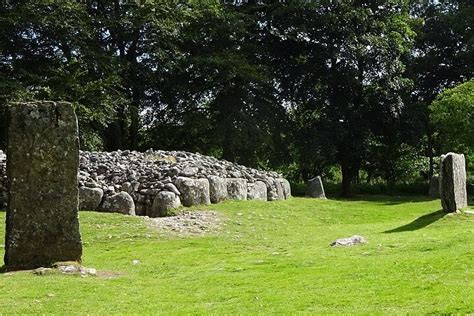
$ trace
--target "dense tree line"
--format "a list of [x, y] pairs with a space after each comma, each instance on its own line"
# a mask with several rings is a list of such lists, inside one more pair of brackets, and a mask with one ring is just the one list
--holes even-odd
[[[79, 120], [82, 148], [100, 150], [161, 148], [197, 151], [254, 167], [279, 169], [295, 181], [303, 181], [317, 174], [342, 175], [342, 193], [349, 195], [353, 182], [381, 180], [390, 183], [428, 179], [435, 169], [437, 155], [451, 149], [471, 151], [472, 135], [463, 138], [463, 148], [446, 133], [445, 122], [459, 126], [442, 114], [450, 99], [446, 96], [430, 106], [444, 89], [454, 87], [474, 77], [474, 6], [471, 1], [361, 0], [317, 1], [241, 1], [229, 3], [194, 1], [93, 1], [11, 0], [0, 3], [0, 148], [5, 144], [6, 107], [10, 102], [34, 99], [66, 100], [74, 103]], [[474, 125], [472, 119], [463, 128]]]

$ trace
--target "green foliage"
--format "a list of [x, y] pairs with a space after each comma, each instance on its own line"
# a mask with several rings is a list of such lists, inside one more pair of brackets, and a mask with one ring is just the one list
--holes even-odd
[[430, 107], [431, 112], [430, 117], [432, 123], [438, 133], [437, 137], [442, 145], [442, 150], [446, 152], [451, 151], [466, 153], [474, 153], [474, 118], [471, 113], [474, 113], [474, 78], [451, 89], [444, 90], [437, 98]]
[[[83, 265], [97, 269], [99, 276], [82, 278], [58, 274], [37, 276], [28, 271], [0, 275], [0, 310], [17, 314], [154, 314], [158, 311], [164, 314], [294, 314], [298, 313], [321, 314], [466, 314], [474, 309], [473, 265], [473, 217], [465, 215], [443, 216], [439, 211], [439, 202], [416, 197], [378, 197], [351, 200], [322, 200], [297, 198], [276, 202], [228, 202], [210, 206], [228, 219], [222, 229], [214, 235], [199, 237], [175, 237], [161, 234], [147, 226], [143, 218], [104, 213], [80, 212], [84, 250]], [[368, 239], [368, 244], [350, 248], [332, 248], [328, 245], [335, 239], [360, 234]], [[4, 230], [4, 213], [0, 213], [0, 230]]]

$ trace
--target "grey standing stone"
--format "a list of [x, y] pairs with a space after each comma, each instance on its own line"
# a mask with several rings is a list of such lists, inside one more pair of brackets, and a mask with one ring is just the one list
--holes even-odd
[[100, 206], [100, 210], [105, 211], [103, 212], [119, 213], [127, 215], [136, 215], [135, 210], [135, 205], [132, 197], [126, 192], [122, 192], [124, 191], [108, 196], [104, 198], [102, 203]]
[[440, 198], [440, 187], [439, 176], [436, 175], [431, 177], [429, 185], [429, 196], [434, 199], [436, 199]]
[[227, 180], [227, 198], [231, 200], [246, 200], [247, 198], [247, 181], [246, 179], [234, 178], [230, 178], [228, 179]]
[[280, 181], [282, 186], [285, 199], [289, 199], [287, 198], [291, 197], [291, 187], [289, 181], [283, 178], [281, 178]]
[[104, 194], [102, 189], [99, 188], [81, 187], [79, 189], [79, 209], [82, 210], [91, 211], [96, 210], [99, 206], [102, 200]]
[[175, 184], [181, 194], [181, 201], [183, 205], [188, 207], [194, 205], [199, 205], [203, 204], [205, 205], [210, 204], [209, 189], [209, 181], [206, 179], [194, 179], [183, 177], [176, 177]]
[[443, 210], [446, 212], [453, 212], [467, 206], [466, 176], [465, 158], [463, 154], [449, 153], [442, 156], [441, 159], [440, 188], [440, 193]]
[[155, 218], [156, 217], [161, 217], [169, 215], [169, 211], [177, 208], [181, 206], [181, 204], [179, 196], [172, 192], [168, 191], [161, 191], [155, 196], [152, 207], [148, 213], [147, 211], [147, 216]]
[[216, 176], [208, 176], [210, 195], [210, 199], [211, 203], [218, 203], [225, 200], [227, 197], [227, 185], [226, 180], [227, 179]]
[[248, 190], [247, 199], [250, 200], [258, 200], [267, 201], [267, 187], [265, 183], [261, 181], [256, 181], [256, 182], [248, 184]]
[[12, 104], [9, 109], [7, 176], [9, 181], [9, 198], [6, 220], [5, 264], [9, 270], [30, 269], [47, 266], [59, 261], [81, 261], [82, 247], [78, 216], [78, 180], [79, 148], [77, 118], [70, 103], [37, 102]]
[[318, 176], [308, 181], [307, 196], [314, 198], [326, 199], [325, 193], [322, 181], [320, 176]]

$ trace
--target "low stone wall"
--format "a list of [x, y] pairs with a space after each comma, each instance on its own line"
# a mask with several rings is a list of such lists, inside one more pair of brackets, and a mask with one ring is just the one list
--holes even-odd
[[[180, 151], [157, 151], [149, 150], [144, 153], [132, 151], [98, 152], [80, 152], [79, 192], [81, 209], [155, 217], [167, 215], [169, 211], [182, 205], [188, 206], [221, 202], [228, 199], [239, 200], [266, 200], [270, 201], [286, 199], [291, 196], [291, 189], [288, 181], [276, 172], [261, 171], [203, 155]], [[0, 196], [6, 192], [5, 160], [0, 157]], [[0, 203], [6, 203], [6, 195], [2, 201], [0, 197]]]

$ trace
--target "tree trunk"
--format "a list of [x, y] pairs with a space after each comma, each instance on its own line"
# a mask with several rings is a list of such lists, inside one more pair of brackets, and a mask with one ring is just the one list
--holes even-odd
[[351, 186], [354, 175], [354, 174], [350, 165], [348, 162], [342, 162], [341, 164], [342, 178], [342, 196], [344, 197], [348, 197], [352, 195], [352, 190]]

